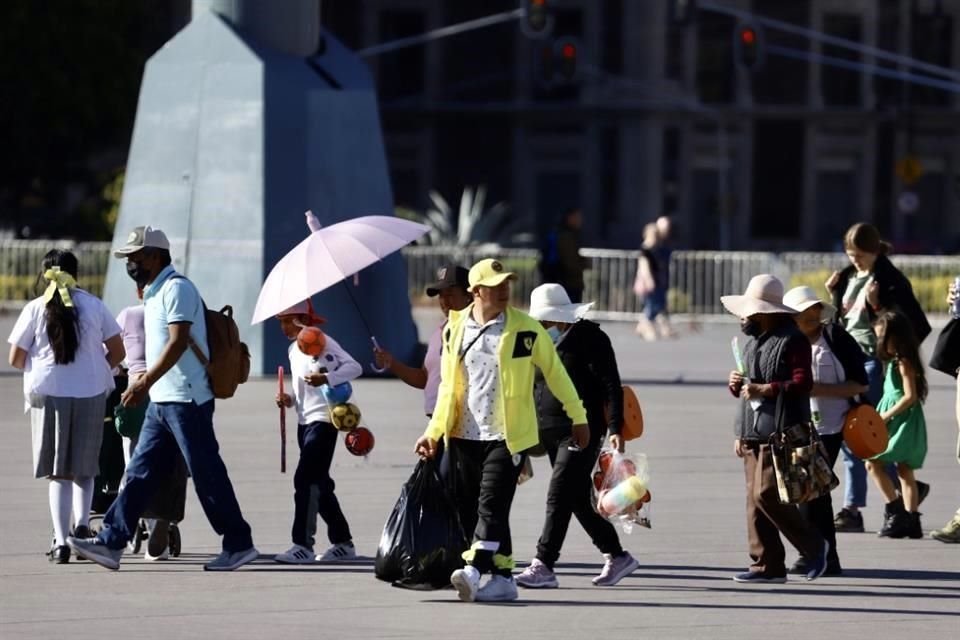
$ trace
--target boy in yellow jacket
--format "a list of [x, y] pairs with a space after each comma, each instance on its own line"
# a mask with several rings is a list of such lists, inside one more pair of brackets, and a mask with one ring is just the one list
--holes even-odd
[[[577, 446], [586, 447], [590, 439], [584, 407], [548, 334], [538, 321], [509, 305], [510, 282], [517, 278], [494, 259], [485, 259], [472, 266], [468, 280], [475, 302], [461, 312], [452, 311], [442, 337], [441, 382], [433, 417], [414, 450], [425, 459], [434, 457], [439, 439], [444, 437], [452, 459], [455, 493], [465, 531], [473, 531], [473, 545], [464, 555], [467, 566], [451, 574], [451, 581], [463, 601], [509, 601], [517, 598], [509, 523], [509, 514], [526, 451], [540, 442], [533, 393], [535, 367], [540, 369], [550, 390], [562, 404], [573, 425], [573, 438]], [[490, 580], [480, 588], [481, 574], [492, 573]]]

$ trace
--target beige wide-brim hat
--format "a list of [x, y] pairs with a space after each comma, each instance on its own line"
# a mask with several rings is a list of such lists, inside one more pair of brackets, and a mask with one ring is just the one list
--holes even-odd
[[536, 287], [531, 293], [529, 315], [538, 321], [558, 322], [568, 324], [573, 324], [579, 320], [594, 306], [594, 302], [580, 304], [571, 302], [569, 296], [566, 291], [560, 284], [548, 283]]
[[760, 274], [751, 279], [743, 295], [730, 295], [721, 297], [721, 303], [730, 313], [740, 318], [745, 318], [757, 314], [767, 314], [784, 313], [795, 314], [795, 310], [783, 304], [783, 286], [780, 280], [771, 274]]
[[786, 292], [783, 297], [783, 303], [792, 309], [796, 312], [802, 312], [817, 304], [822, 305], [821, 321], [826, 322], [832, 320], [835, 316], [837, 311], [836, 307], [830, 303], [820, 299], [812, 288], [808, 286], [800, 286], [792, 289]]

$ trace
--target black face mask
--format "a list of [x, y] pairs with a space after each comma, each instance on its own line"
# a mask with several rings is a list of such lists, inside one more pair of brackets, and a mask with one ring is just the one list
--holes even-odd
[[126, 265], [126, 269], [128, 276], [136, 282], [139, 288], [144, 289], [153, 275], [140, 264], [135, 262], [128, 262]]
[[759, 321], [748, 319], [741, 322], [741, 331], [746, 335], [752, 337], [758, 337], [762, 332]]

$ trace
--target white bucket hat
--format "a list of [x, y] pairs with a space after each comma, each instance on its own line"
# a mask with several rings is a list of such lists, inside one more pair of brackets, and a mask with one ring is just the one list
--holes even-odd
[[826, 322], [832, 320], [835, 316], [837, 309], [833, 304], [820, 299], [812, 288], [808, 286], [800, 286], [792, 289], [785, 293], [783, 297], [783, 303], [797, 312], [802, 312], [817, 304], [822, 305], [821, 321]]
[[541, 321], [556, 322], [572, 324], [580, 320], [587, 311], [594, 306], [594, 302], [579, 304], [571, 302], [568, 294], [560, 284], [548, 283], [536, 287], [531, 293], [529, 315], [535, 319]]
[[765, 314], [784, 313], [795, 314], [795, 310], [783, 304], [783, 286], [780, 280], [769, 274], [760, 274], [751, 279], [743, 295], [730, 295], [721, 297], [721, 302], [728, 311], [739, 318], [745, 318], [757, 314]]

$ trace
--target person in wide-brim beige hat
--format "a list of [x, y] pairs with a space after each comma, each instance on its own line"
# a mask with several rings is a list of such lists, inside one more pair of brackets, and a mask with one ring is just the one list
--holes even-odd
[[837, 310], [833, 304], [820, 299], [812, 288], [808, 286], [798, 286], [786, 292], [783, 297], [783, 303], [792, 309], [796, 313], [802, 313], [807, 310], [816, 305], [820, 305], [821, 311], [821, 322], [829, 322], [835, 318]]
[[729, 295], [721, 297], [721, 303], [730, 313], [740, 318], [746, 318], [759, 314], [793, 314], [797, 312], [783, 303], [784, 288], [781, 281], [773, 275], [767, 274], [760, 274], [751, 279], [743, 295]]

